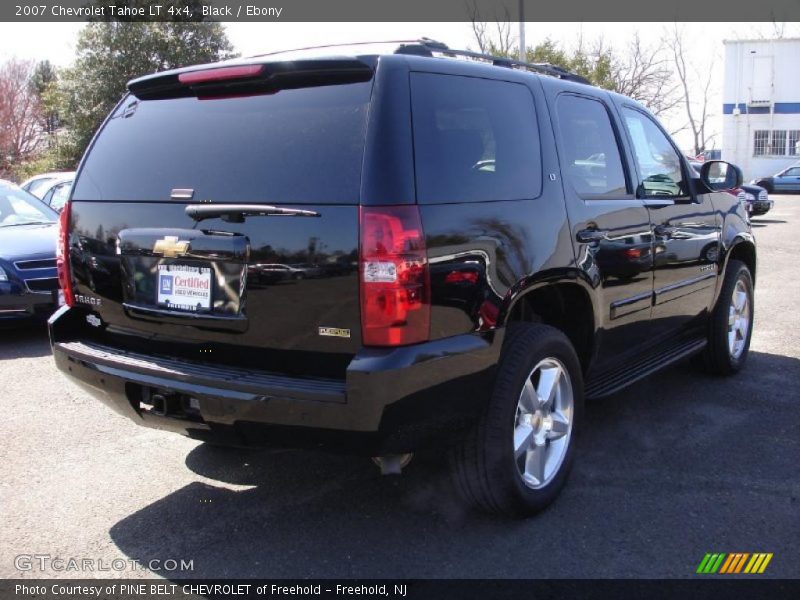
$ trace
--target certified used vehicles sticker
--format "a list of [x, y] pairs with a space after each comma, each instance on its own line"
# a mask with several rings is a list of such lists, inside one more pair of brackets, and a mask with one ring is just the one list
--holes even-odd
[[157, 276], [158, 304], [177, 309], [195, 311], [199, 309], [210, 309], [211, 295], [211, 268], [187, 265], [159, 265]]

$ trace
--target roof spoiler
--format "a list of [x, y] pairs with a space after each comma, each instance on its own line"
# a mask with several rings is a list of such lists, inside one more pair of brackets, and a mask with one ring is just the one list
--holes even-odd
[[330, 57], [281, 62], [266, 62], [262, 63], [240, 62], [221, 63], [167, 71], [134, 79], [128, 83], [128, 90], [140, 100], [146, 100], [187, 97], [215, 97], [242, 94], [274, 93], [280, 90], [368, 81], [373, 77], [373, 66], [362, 60], [351, 57]]

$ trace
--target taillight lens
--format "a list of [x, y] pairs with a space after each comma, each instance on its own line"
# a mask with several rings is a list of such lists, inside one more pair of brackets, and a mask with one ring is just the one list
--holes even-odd
[[57, 246], [56, 253], [57, 274], [59, 282], [59, 286], [62, 291], [64, 297], [64, 301], [67, 306], [74, 306], [74, 295], [73, 291], [69, 260], [69, 228], [71, 209], [71, 203], [67, 202], [64, 206], [60, 214]]
[[419, 211], [416, 205], [379, 207], [362, 207], [360, 215], [360, 262], [362, 338], [364, 344], [370, 346], [396, 346], [421, 342], [429, 339], [430, 316], [430, 290], [429, 273], [425, 243]]

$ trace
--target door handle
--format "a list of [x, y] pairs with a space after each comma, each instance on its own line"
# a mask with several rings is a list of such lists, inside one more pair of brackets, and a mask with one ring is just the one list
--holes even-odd
[[668, 238], [672, 237], [674, 234], [678, 232], [678, 228], [671, 226], [665, 225], [661, 224], [663, 225], [658, 225], [654, 228], [654, 232], [656, 235]]
[[602, 230], [591, 228], [577, 232], [576, 237], [577, 241], [581, 243], [592, 243], [599, 242], [607, 238], [608, 230]]

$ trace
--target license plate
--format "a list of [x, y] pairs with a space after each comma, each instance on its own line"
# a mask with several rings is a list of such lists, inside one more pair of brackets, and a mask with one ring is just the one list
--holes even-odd
[[157, 304], [172, 309], [188, 311], [196, 311], [210, 308], [212, 287], [211, 269], [208, 267], [170, 264], [166, 265], [158, 265], [157, 280]]

